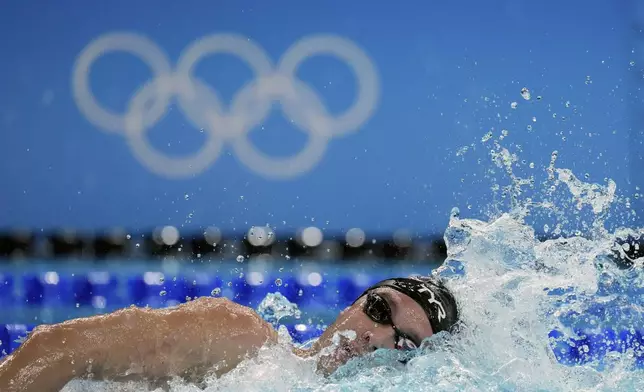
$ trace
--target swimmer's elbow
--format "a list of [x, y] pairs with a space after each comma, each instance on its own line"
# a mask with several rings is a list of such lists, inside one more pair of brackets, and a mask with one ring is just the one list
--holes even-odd
[[36, 327], [30, 334], [28, 338], [20, 348], [29, 351], [37, 351], [37, 357], [42, 357], [47, 355], [64, 356], [71, 356], [76, 351], [80, 351], [81, 344], [76, 337], [72, 329], [68, 328], [61, 324], [56, 325], [41, 325]]
[[29, 336], [27, 340], [8, 358], [0, 366], [0, 391], [58, 391], [70, 380], [78, 376], [81, 369], [81, 362], [76, 360], [77, 352], [81, 350], [72, 337], [70, 330], [58, 325], [37, 327]]

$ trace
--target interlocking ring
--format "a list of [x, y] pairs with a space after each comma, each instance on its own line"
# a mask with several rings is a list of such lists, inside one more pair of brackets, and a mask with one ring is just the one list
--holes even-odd
[[[280, 177], [287, 178], [309, 170], [322, 159], [331, 136], [331, 132], [324, 107], [317, 94], [299, 80], [273, 76], [259, 79], [247, 86], [237, 95], [232, 105], [233, 120], [230, 125], [235, 129], [234, 133], [241, 135], [232, 140], [234, 150], [239, 160], [247, 166], [254, 168], [256, 172], [268, 177]], [[290, 119], [300, 128], [309, 130], [309, 139], [305, 148], [295, 155], [288, 158], [279, 158], [269, 157], [255, 148], [244, 134], [260, 123], [262, 119], [255, 116], [245, 116], [249, 111], [250, 103], [254, 98], [263, 103], [276, 99], [280, 101], [283, 107], [300, 107], [301, 111], [292, 111], [297, 114]]]
[[[257, 44], [242, 36], [229, 34], [214, 34], [196, 41], [182, 53], [174, 71], [164, 52], [145, 37], [130, 33], [111, 33], [94, 40], [77, 57], [72, 76], [72, 91], [79, 109], [93, 125], [110, 132], [117, 132], [124, 136], [137, 159], [154, 173], [171, 178], [187, 178], [203, 172], [217, 160], [226, 141], [231, 145], [239, 161], [255, 172], [268, 178], [292, 178], [307, 172], [321, 161], [331, 139], [357, 130], [369, 119], [378, 103], [379, 95], [378, 73], [367, 55], [356, 45], [338, 36], [322, 35], [304, 38], [289, 48], [276, 67]], [[137, 90], [131, 99], [126, 114], [116, 114], [101, 107], [89, 89], [89, 76], [91, 65], [104, 53], [120, 50], [134, 54], [147, 63], [153, 72], [153, 79]], [[301, 63], [310, 57], [324, 54], [336, 56], [345, 61], [356, 75], [358, 88], [356, 100], [343, 114], [334, 117], [329, 114], [317, 92], [296, 77], [297, 70]], [[177, 98], [178, 106], [192, 125], [207, 132], [207, 141], [197, 152], [187, 157], [170, 157], [152, 147], [145, 136], [145, 132], [157, 124], [164, 116], [173, 97]], [[257, 77], [242, 88], [233, 99], [229, 110], [225, 111], [217, 92], [193, 74], [196, 64], [205, 57], [217, 53], [233, 54], [247, 62]], [[309, 135], [306, 146], [293, 156], [282, 158], [272, 157], [258, 150], [248, 138], [248, 133], [263, 122], [270, 112], [274, 101], [279, 101], [286, 117], [297, 127]]]
[[[157, 46], [146, 38], [131, 33], [112, 33], [99, 38], [86, 47], [77, 58], [72, 77], [72, 91], [77, 105], [88, 120], [98, 127], [108, 131], [117, 132], [123, 132], [125, 128], [125, 115], [114, 114], [100, 106], [90, 90], [89, 81], [89, 70], [94, 61], [106, 53], [117, 51], [122, 51], [136, 55], [149, 65], [156, 78], [168, 76], [172, 73], [171, 65], [165, 53]], [[158, 99], [155, 105], [149, 113], [152, 117], [146, 123], [154, 122], [163, 116], [169, 103], [170, 95], [159, 97], [164, 99]]]

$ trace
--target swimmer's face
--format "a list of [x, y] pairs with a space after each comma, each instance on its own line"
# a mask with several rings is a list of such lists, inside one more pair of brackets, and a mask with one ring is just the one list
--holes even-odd
[[[340, 342], [336, 348], [332, 348], [328, 354], [323, 353], [318, 363], [318, 369], [324, 373], [329, 374], [354, 357], [362, 356], [381, 348], [390, 349], [402, 349], [420, 345], [423, 340], [433, 334], [429, 321], [421, 306], [408, 296], [390, 288], [383, 287], [372, 290], [371, 293], [377, 294], [376, 301], [384, 300], [391, 310], [391, 319], [396, 328], [389, 324], [380, 323], [376, 322], [365, 313], [367, 294], [342, 312], [333, 324], [327, 328], [316, 344], [316, 348], [323, 350], [334, 345], [334, 334], [339, 333], [335, 340]], [[376, 307], [382, 310], [382, 305]]]

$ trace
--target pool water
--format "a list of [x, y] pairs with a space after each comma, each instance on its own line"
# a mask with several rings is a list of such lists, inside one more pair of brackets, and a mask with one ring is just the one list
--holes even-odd
[[408, 276], [412, 274], [427, 273], [440, 263], [403, 264], [389, 261], [381, 266], [375, 274], [368, 265], [343, 261], [319, 263], [311, 260], [303, 262], [284, 261], [282, 266], [251, 259], [243, 261], [180, 264], [171, 262], [137, 261], [128, 260], [124, 268], [124, 261], [104, 262], [97, 264], [45, 261], [31, 261], [27, 264], [4, 262], [0, 275], [0, 358], [16, 349], [19, 342], [35, 325], [58, 323], [69, 319], [106, 313], [132, 305], [156, 308], [171, 306], [202, 296], [224, 297], [257, 310], [269, 294], [279, 293], [296, 308], [296, 312], [279, 314], [279, 322], [286, 326], [297, 343], [315, 337], [331, 322], [343, 308], [349, 305], [368, 287], [378, 281], [393, 276]]
[[[283, 335], [283, 346], [262, 351], [258, 357], [243, 363], [231, 373], [207, 383], [207, 391], [458, 391], [464, 390], [531, 391], [636, 391], [644, 389], [644, 379], [640, 365], [642, 358], [642, 340], [641, 299], [624, 287], [640, 288], [643, 276], [638, 269], [619, 269], [606, 259], [615, 241], [615, 233], [591, 240], [579, 237], [541, 242], [535, 240], [533, 230], [509, 213], [488, 222], [453, 217], [446, 232], [449, 247], [448, 261], [433, 273], [450, 276], [450, 285], [460, 300], [462, 316], [467, 326], [458, 337], [450, 337], [440, 334], [433, 336], [407, 365], [399, 364], [386, 350], [378, 351], [371, 356], [351, 361], [330, 378], [322, 378], [316, 374], [314, 362], [297, 358], [289, 352], [289, 336]], [[173, 391], [197, 391], [196, 387], [177, 381], [169, 387]], [[89, 384], [78, 382], [69, 385], [67, 391], [84, 390]], [[89, 385], [94, 390], [104, 390], [110, 385], [98, 383]], [[142, 385], [132, 383], [131, 390], [141, 390]]]
[[[245, 362], [232, 372], [219, 379], [208, 381], [207, 391], [241, 390], [246, 391], [345, 391], [428, 390], [451, 391], [461, 390], [600, 391], [635, 391], [644, 388], [644, 375], [641, 370], [644, 323], [642, 319], [640, 290], [644, 276], [638, 268], [621, 269], [608, 259], [617, 237], [640, 236], [641, 232], [623, 230], [590, 240], [579, 237], [538, 242], [531, 227], [521, 222], [517, 215], [505, 214], [488, 222], [453, 217], [445, 235], [448, 245], [448, 260], [439, 268], [428, 272], [446, 276], [460, 301], [462, 316], [467, 326], [459, 337], [450, 337], [440, 334], [428, 339], [418, 354], [405, 366], [390, 358], [385, 350], [369, 357], [351, 361], [330, 378], [322, 378], [315, 373], [314, 362], [297, 358], [288, 350], [292, 337], [282, 334], [283, 346], [262, 351], [258, 357]], [[290, 297], [310, 314], [280, 320], [292, 327], [298, 323], [309, 326], [315, 323], [315, 309], [322, 308], [323, 291], [339, 291], [347, 276], [360, 283], [360, 271], [348, 269], [343, 272], [323, 269], [331, 277], [315, 298]], [[75, 381], [67, 386], [66, 391], [95, 390], [112, 390], [113, 384]], [[406, 266], [387, 270], [384, 275], [423, 272], [417, 267]], [[196, 386], [177, 381], [169, 388], [174, 391], [196, 391]], [[299, 274], [283, 274], [277, 291], [291, 295], [281, 287]], [[141, 384], [119, 385], [124, 390], [144, 390]], [[337, 305], [324, 321], [330, 321], [341, 306]], [[266, 287], [267, 291], [258, 290], [256, 295], [265, 297], [273, 288]], [[162, 286], [151, 284], [151, 297]], [[356, 283], [352, 296], [362, 288]], [[62, 315], [50, 313], [52, 320]], [[251, 302], [257, 298], [252, 295], [246, 298]], [[368, 276], [362, 284], [370, 283]]]
[[[587, 184], [575, 178], [569, 170], [552, 169], [553, 184], [567, 192], [563, 199], [551, 198], [551, 193], [543, 193], [541, 203], [515, 196], [509, 208], [484, 220], [463, 217], [455, 210], [445, 231], [447, 258], [440, 267], [412, 266], [391, 266], [375, 276], [369, 266], [319, 267], [315, 272], [304, 265], [292, 271], [276, 270], [284, 276], [274, 277], [275, 270], [262, 267], [241, 271], [239, 266], [221, 266], [222, 290], [256, 308], [275, 291], [282, 292], [287, 316], [275, 323], [292, 326], [281, 329], [281, 344], [261, 352], [221, 378], [207, 380], [205, 391], [611, 391], [644, 391], [644, 303], [642, 259], [632, 260], [628, 269], [615, 263], [615, 254], [621, 252], [616, 244], [627, 238], [644, 238], [644, 229], [621, 227], [609, 230], [604, 223], [611, 209], [623, 202], [616, 195], [614, 185]], [[379, 350], [368, 356], [350, 361], [330, 377], [324, 378], [315, 373], [315, 359], [302, 360], [291, 353], [294, 325], [310, 326], [313, 335], [370, 282], [382, 277], [409, 273], [436, 274], [444, 277], [458, 300], [464, 328], [456, 337], [440, 333], [429, 338], [406, 365], [401, 364], [390, 350]], [[199, 292], [200, 280], [194, 277], [180, 278], [179, 290], [164, 274], [162, 282], [159, 274], [147, 275], [141, 270], [116, 284], [123, 295], [137, 295], [136, 300], [152, 301], [156, 307], [188, 292]], [[570, 222], [560, 218], [562, 209], [569, 209], [570, 200], [583, 214], [585, 231], [539, 241], [530, 220], [538, 210], [549, 210], [558, 220], [556, 230]], [[74, 380], [64, 391], [148, 390], [143, 384], [116, 385]], [[242, 275], [261, 284], [259, 289], [236, 296], [236, 279]], [[171, 391], [184, 392], [201, 390], [196, 386], [175, 379], [168, 387]], [[73, 314], [55, 312], [37, 316], [39, 321], [52, 320]], [[131, 285], [129, 277], [142, 274], [143, 284]], [[55, 285], [51, 306], [55, 309], [59, 285]], [[291, 301], [301, 307], [302, 314], [298, 319]], [[25, 289], [16, 284], [12, 292], [24, 295]], [[212, 284], [204, 283], [204, 290], [212, 289]], [[104, 302], [123, 300], [117, 296]], [[274, 312], [265, 312], [266, 316], [274, 317]], [[259, 279], [255, 272], [267, 275]]]

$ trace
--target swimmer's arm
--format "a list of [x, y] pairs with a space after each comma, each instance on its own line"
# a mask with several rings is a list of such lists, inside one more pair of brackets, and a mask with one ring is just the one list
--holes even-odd
[[277, 340], [276, 332], [253, 311], [224, 299], [202, 298], [171, 309], [155, 310], [140, 308], [128, 308], [106, 315], [74, 320], [55, 325], [37, 328], [12, 356], [0, 364], [0, 392], [60, 391], [72, 378], [89, 378], [106, 380], [156, 380], [174, 375], [202, 377], [208, 371], [215, 370], [219, 375], [233, 368], [247, 356], [252, 354], [268, 341], [273, 342]]

